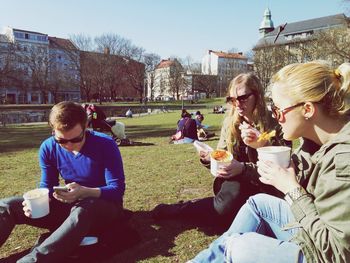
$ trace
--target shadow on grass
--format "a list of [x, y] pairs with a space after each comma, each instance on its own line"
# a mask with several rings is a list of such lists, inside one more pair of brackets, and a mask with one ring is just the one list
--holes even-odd
[[132, 141], [132, 143], [130, 144], [124, 145], [122, 144], [118, 146], [121, 147], [125, 147], [140, 146], [152, 146], [156, 145], [153, 143], [143, 143], [145, 142]]
[[24, 126], [4, 127], [0, 128], [0, 143], [1, 147], [0, 149], [0, 153], [5, 152], [9, 152], [23, 150], [33, 148], [39, 148], [42, 141], [51, 135], [49, 127], [34, 125], [32, 126]]
[[106, 263], [119, 262], [128, 263], [137, 262], [158, 256], [165, 257], [171, 257], [176, 255], [170, 251], [176, 246], [175, 241], [176, 237], [187, 230], [196, 229], [204, 233], [209, 236], [215, 235], [223, 233], [224, 229], [214, 229], [205, 225], [198, 225], [198, 222], [186, 222], [182, 220], [174, 220], [154, 221], [151, 211], [135, 211], [131, 220], [131, 223], [134, 229], [138, 231], [141, 237], [141, 242], [132, 248], [116, 255], [108, 261], [103, 262]]
[[[65, 263], [76, 263], [80, 262], [89, 263], [110, 263], [115, 262], [132, 263], [160, 256], [165, 258], [174, 256], [176, 255], [170, 251], [176, 246], [175, 241], [176, 237], [185, 231], [195, 228], [203, 232], [207, 235], [214, 235], [223, 233], [206, 226], [198, 226], [198, 224], [188, 223], [184, 223], [184, 221], [172, 220], [154, 222], [151, 211], [134, 211], [130, 221], [129, 222], [133, 229], [137, 231], [139, 236], [136, 244], [129, 240], [129, 238], [134, 239], [127, 234], [120, 235], [121, 244], [114, 243], [109, 250], [102, 252], [98, 250], [101, 253], [106, 253], [103, 255], [96, 255], [96, 251], [87, 252], [90, 256], [83, 255], [83, 258], [74, 259], [70, 258], [63, 259]], [[30, 252], [30, 248], [11, 255], [5, 258], [0, 259], [0, 263], [13, 263]], [[129, 243], [132, 245], [125, 245], [128, 247], [120, 248], [123, 243]]]

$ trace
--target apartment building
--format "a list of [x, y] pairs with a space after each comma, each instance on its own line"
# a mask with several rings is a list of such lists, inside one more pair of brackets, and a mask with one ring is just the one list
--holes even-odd
[[78, 66], [79, 60], [76, 60], [79, 51], [70, 40], [52, 37], [42, 33], [7, 27], [0, 38], [0, 60], [1, 74], [0, 101], [4, 103], [25, 103], [32, 104], [53, 103], [58, 100], [66, 99], [80, 101], [80, 96]]
[[207, 75], [217, 75], [217, 96], [221, 97], [226, 95], [226, 92], [230, 81], [236, 76], [241, 73], [248, 71], [248, 58], [241, 53], [231, 53], [219, 51], [208, 50], [202, 60], [202, 74]]

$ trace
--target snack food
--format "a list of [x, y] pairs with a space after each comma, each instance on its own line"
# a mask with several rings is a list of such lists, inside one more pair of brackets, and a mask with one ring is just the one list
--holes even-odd
[[210, 155], [211, 162], [210, 169], [211, 173], [213, 176], [217, 176], [217, 171], [222, 168], [230, 164], [233, 158], [233, 156], [230, 152], [223, 150], [214, 150]]
[[225, 162], [230, 161], [231, 155], [230, 157], [230, 153], [224, 150], [215, 150], [211, 153], [211, 157], [217, 161], [221, 162]]
[[258, 137], [258, 141], [257, 139], [258, 142], [265, 140], [269, 141], [272, 137], [276, 136], [276, 132], [277, 131], [273, 130], [270, 132], [265, 132], [261, 133]]

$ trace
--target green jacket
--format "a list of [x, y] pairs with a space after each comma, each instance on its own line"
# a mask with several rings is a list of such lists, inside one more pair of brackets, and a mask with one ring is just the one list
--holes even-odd
[[334, 138], [319, 148], [306, 139], [301, 146], [295, 153], [293, 160], [298, 174], [301, 185], [305, 188], [308, 194], [301, 197], [292, 204], [291, 208], [296, 220], [295, 224], [291, 224], [287, 227], [300, 227], [300, 231], [293, 237], [293, 241], [299, 245], [308, 263], [342, 263], [350, 262], [350, 155], [350, 123], [348, 123]]

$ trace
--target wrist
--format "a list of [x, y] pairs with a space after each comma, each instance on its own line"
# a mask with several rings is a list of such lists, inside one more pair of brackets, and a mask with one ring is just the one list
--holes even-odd
[[305, 189], [301, 186], [300, 185], [292, 189], [285, 194], [284, 199], [286, 200], [289, 205], [291, 205], [296, 201], [303, 196], [307, 195], [308, 194]]

